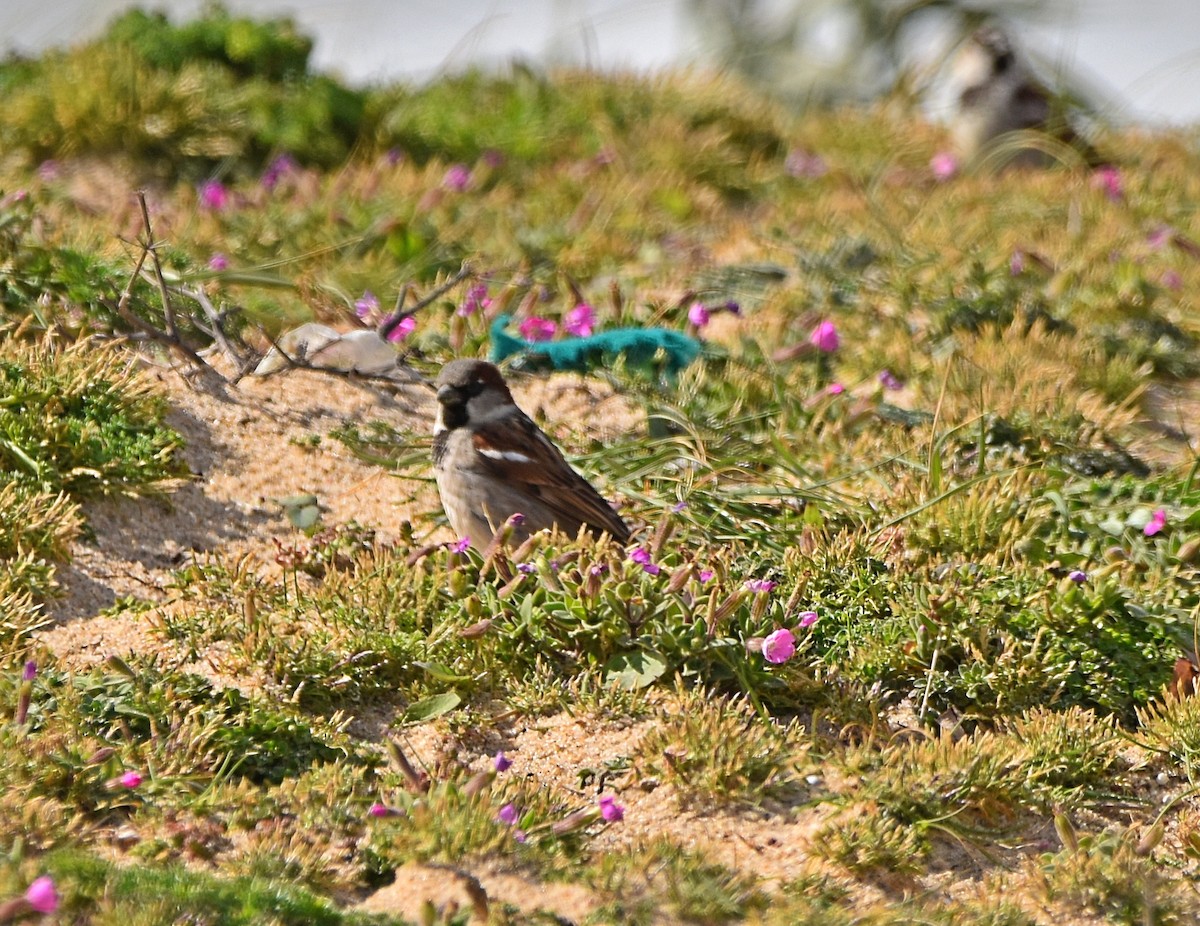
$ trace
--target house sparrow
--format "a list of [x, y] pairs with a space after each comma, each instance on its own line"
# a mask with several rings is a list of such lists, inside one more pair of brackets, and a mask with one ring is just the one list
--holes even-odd
[[[969, 161], [984, 152], [992, 142], [1009, 133], [1032, 130], [1042, 132], [1078, 149], [1085, 159], [1092, 161], [1095, 153], [1076, 134], [1066, 119], [1064, 102], [1037, 81], [1017, 55], [1008, 36], [993, 24], [976, 30], [961, 47], [952, 64], [950, 79], [957, 91], [955, 111], [951, 128], [954, 143], [960, 156]], [[1027, 144], [1012, 162], [1028, 165], [1045, 165], [1053, 161], [1046, 153]]]
[[497, 367], [484, 361], [465, 359], [446, 363], [435, 382], [440, 407], [434, 431], [433, 454], [437, 484], [444, 509], [453, 529], [479, 549], [486, 549], [496, 530], [515, 512], [525, 516], [513, 533], [518, 543], [536, 531], [556, 525], [571, 536], [584, 527], [596, 536], [606, 532], [621, 544], [630, 538], [629, 528], [599, 493], [569, 465], [560, 452], [515, 402]]

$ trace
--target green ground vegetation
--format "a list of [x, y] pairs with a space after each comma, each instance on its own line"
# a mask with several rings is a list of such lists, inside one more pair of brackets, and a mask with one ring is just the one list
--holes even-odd
[[[385, 923], [348, 908], [408, 862], [503, 865], [530, 878], [582, 885], [598, 900], [588, 923], [1050, 923], [1184, 924], [1198, 916], [1200, 706], [1190, 691], [1168, 691], [1179, 659], [1195, 660], [1200, 588], [1200, 487], [1192, 431], [1199, 410], [1200, 150], [1194, 130], [1108, 132], [1096, 141], [1118, 166], [1100, 178], [1080, 165], [935, 178], [928, 165], [943, 139], [898, 98], [867, 109], [790, 114], [728, 80], [694, 75], [647, 78], [525, 70], [451, 76], [422, 87], [349, 88], [308, 68], [309, 40], [284, 21], [246, 21], [216, 7], [191, 25], [129, 12], [92, 44], [0, 66], [0, 719], [0, 893], [18, 895], [39, 872], [54, 875], [72, 923]], [[442, 515], [419, 511], [385, 544], [354, 523], [281, 536], [274, 573], [217, 552], [180, 568], [166, 610], [143, 604], [163, 642], [186, 654], [220, 646], [224, 669], [263, 679], [263, 694], [240, 695], [150, 655], [71, 672], [36, 642], [55, 571], [82, 530], [89, 498], [166, 492], [187, 471], [161, 399], [135, 370], [169, 333], [190, 352], [211, 347], [215, 310], [228, 337], [245, 351], [301, 320], [348, 321], [366, 290], [388, 304], [405, 284], [432, 291], [467, 260], [471, 276], [419, 311], [404, 360], [426, 375], [452, 356], [486, 353], [488, 312], [463, 310], [482, 286], [492, 308], [557, 320], [585, 300], [603, 327], [661, 325], [704, 337], [704, 357], [671, 382], [621, 365], [596, 372], [645, 415], [645, 427], [602, 445], [566, 431], [563, 446], [639, 526], [637, 558], [610, 542], [547, 535], [489, 558], [428, 542]], [[603, 774], [631, 789], [673, 788], [680, 813], [702, 810], [785, 824], [811, 814], [806, 862], [782, 882], [721, 862], [670, 834], [603, 852], [609, 820], [513, 773], [474, 773], [462, 763], [406, 772], [393, 747], [353, 735], [349, 718], [368, 708], [390, 710], [404, 723], [437, 722], [467, 739], [507, 715], [537, 718], [566, 710], [649, 726], [637, 749]], [[429, 482], [428, 437], [365, 420], [336, 434], [347, 450], [396, 472], [399, 486]], [[140, 212], [104, 191], [146, 188], [163, 282], [138, 273]], [[968, 887], [943, 896], [930, 879], [955, 867], [954, 852], [970, 857]], [[782, 664], [764, 659], [764, 638], [790, 629], [796, 652]], [[739, 306], [698, 331], [688, 318], [692, 303]], [[837, 350], [817, 351], [808, 336], [824, 320], [838, 329]], [[492, 906], [492, 922], [536, 923], [540, 914]], [[426, 921], [466, 922], [469, 911], [441, 911]], [[1181, 396], [1181, 415], [1164, 415], [1163, 395]], [[117, 859], [120, 832], [140, 838]]]

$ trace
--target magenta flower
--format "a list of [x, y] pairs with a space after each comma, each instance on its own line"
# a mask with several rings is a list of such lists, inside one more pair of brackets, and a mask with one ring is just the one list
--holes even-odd
[[490, 301], [487, 297], [487, 286], [483, 284], [476, 284], [469, 288], [465, 300], [457, 309], [457, 314], [463, 317], [472, 315], [481, 308], [486, 308], [490, 305]]
[[521, 321], [518, 327], [521, 335], [525, 340], [532, 342], [541, 342], [551, 340], [557, 331], [557, 326], [554, 321], [536, 316], [530, 316]]
[[375, 802], [368, 808], [368, 814], [373, 817], [378, 818], [382, 818], [390, 815], [390, 811], [387, 806], [379, 802]]
[[1104, 165], [1096, 170], [1093, 175], [1091, 184], [1093, 188], [1101, 189], [1110, 200], [1117, 201], [1123, 197], [1123, 184], [1120, 172], [1117, 168], [1111, 165]]
[[661, 573], [661, 567], [653, 562], [649, 551], [642, 547], [638, 547], [629, 554], [629, 559], [634, 562], [642, 566], [644, 572], [653, 575], [657, 575]]
[[625, 811], [623, 806], [616, 803], [615, 798], [611, 795], [604, 795], [600, 797], [598, 802], [601, 816], [606, 822], [616, 822], [623, 819]]
[[1068, 574], [1068, 578], [1073, 582], [1077, 584], [1082, 584], [1088, 581], [1088, 577], [1087, 573], [1081, 570], [1073, 570]]
[[502, 166], [505, 160], [504, 155], [499, 151], [495, 149], [487, 149], [481, 154], [481, 159], [486, 166], [493, 169]]
[[133, 770], [129, 770], [120, 775], [118, 779], [120, 785], [125, 788], [131, 790], [138, 788], [143, 782], [143, 776], [138, 772]]
[[784, 166], [787, 173], [792, 177], [810, 179], [816, 179], [825, 175], [828, 171], [827, 163], [819, 155], [800, 149], [793, 149], [786, 157]]
[[1015, 276], [1021, 275], [1025, 269], [1025, 256], [1023, 250], [1017, 249], [1013, 251], [1010, 260], [1010, 275]]
[[889, 369], [884, 369], [879, 373], [878, 378], [879, 381], [886, 390], [897, 391], [903, 389], [903, 384]]
[[930, 161], [930, 168], [935, 179], [943, 182], [952, 178], [959, 170], [959, 162], [956, 156], [949, 152], [943, 151], [935, 154]]
[[401, 319], [387, 334], [387, 341], [394, 343], [401, 342], [414, 332], [417, 326], [417, 322], [414, 316], [409, 315]]
[[687, 508], [687, 501], [679, 501], [672, 506], [671, 511], [674, 513], [680, 513]]
[[369, 290], [365, 290], [362, 295], [354, 304], [355, 313], [359, 319], [366, 320], [376, 314], [380, 308], [380, 303], [377, 297]]
[[1150, 521], [1146, 524], [1143, 530], [1145, 536], [1153, 536], [1161, 532], [1165, 527], [1167, 519], [1166, 513], [1164, 509], [1157, 509], [1153, 514]]
[[765, 638], [762, 643], [762, 651], [764, 659], [768, 662], [774, 664], [782, 664], [791, 659], [795, 652], [795, 637], [790, 630], [781, 628], [774, 631]]
[[201, 184], [198, 190], [199, 201], [201, 206], [206, 209], [217, 211], [224, 209], [230, 202], [230, 194], [228, 190], [219, 180], [208, 180]]
[[734, 300], [727, 300], [722, 307], [724, 310], [737, 317], [741, 317], [742, 313], [740, 303]]
[[229, 268], [229, 262], [227, 257], [222, 253], [217, 252], [212, 255], [208, 262], [209, 269], [216, 271], [223, 271]]
[[1160, 249], [1170, 242], [1173, 236], [1173, 231], [1170, 226], [1163, 224], [1158, 224], [1147, 233], [1146, 238], [1147, 243], [1154, 249]]
[[833, 396], [844, 394], [845, 390], [844, 385], [838, 382], [833, 382], [828, 385], [825, 390], [826, 395]]
[[714, 570], [710, 569], [701, 569], [697, 575], [698, 580], [703, 584], [711, 580], [715, 574]]
[[49, 159], [42, 162], [37, 169], [37, 176], [44, 182], [50, 182], [58, 179], [61, 175], [61, 166], [59, 162], [53, 159]]
[[517, 829], [513, 831], [513, 837], [516, 842], [523, 844], [527, 841], [528, 835], [524, 830]]
[[840, 345], [840, 337], [834, 324], [830, 321], [824, 320], [818, 324], [809, 337], [809, 342], [820, 351], [826, 353], [836, 352]]
[[517, 567], [518, 572], [525, 575], [535, 574], [537, 571], [537, 566], [532, 563], [523, 562], [518, 564]]
[[31, 682], [36, 678], [37, 670], [37, 664], [34, 660], [29, 660], [24, 665], [22, 673], [22, 682]]
[[458, 192], [466, 190], [471, 181], [471, 173], [469, 169], [466, 165], [460, 163], [453, 165], [449, 168], [444, 176], [442, 184], [444, 188]]
[[43, 875], [34, 880], [25, 892], [24, 899], [35, 912], [42, 914], [52, 914], [56, 912], [59, 904], [59, 897], [53, 879], [47, 875]]
[[498, 751], [493, 758], [494, 769], [498, 772], [503, 772], [507, 770], [511, 767], [512, 763], [507, 757], [503, 751]]
[[1172, 291], [1179, 291], [1182, 287], [1182, 277], [1176, 270], [1167, 270], [1162, 275], [1161, 282], [1164, 287]]
[[708, 325], [711, 319], [711, 313], [703, 303], [696, 301], [691, 304], [688, 310], [688, 321], [697, 328], [702, 328]]
[[513, 803], [509, 803], [502, 806], [497, 815], [497, 819], [501, 822], [510, 826], [516, 823], [519, 818], [519, 812]]
[[394, 167], [401, 163], [405, 158], [405, 154], [403, 150], [397, 147], [392, 147], [385, 154], [385, 159], [388, 165]]
[[807, 611], [801, 613], [798, 625], [800, 628], [807, 629], [814, 625], [819, 619], [817, 612], [811, 611]]
[[564, 321], [564, 328], [568, 334], [578, 337], [588, 337], [593, 333], [596, 319], [595, 309], [587, 303], [580, 303], [567, 312]]
[[470, 547], [470, 537], [463, 537], [458, 540], [451, 543], [449, 546], [452, 552], [461, 554], [466, 552]]
[[290, 154], [285, 153], [274, 158], [265, 170], [261, 178], [261, 184], [266, 190], [271, 190], [278, 184], [281, 179], [297, 170], [299, 165]]
[[778, 585], [774, 581], [763, 579], [748, 580], [745, 584], [746, 589], [757, 594], [765, 594], [770, 592]]

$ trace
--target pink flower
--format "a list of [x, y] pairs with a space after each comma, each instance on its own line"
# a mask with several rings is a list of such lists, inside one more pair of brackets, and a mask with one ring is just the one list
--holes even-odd
[[1151, 229], [1146, 236], [1146, 241], [1152, 248], [1158, 250], [1170, 242], [1173, 236], [1173, 231], [1171, 227], [1164, 224], [1160, 224]]
[[472, 315], [481, 308], [486, 308], [490, 305], [490, 301], [487, 297], [487, 287], [483, 284], [476, 284], [468, 290], [465, 300], [457, 309], [457, 314], [465, 318]]
[[469, 169], [465, 164], [453, 164], [447, 171], [443, 179], [443, 187], [457, 192], [461, 192], [467, 189], [471, 181], [471, 173]]
[[820, 351], [826, 353], [836, 352], [840, 345], [840, 337], [834, 324], [830, 321], [824, 320], [818, 324], [809, 337], [809, 342]]
[[463, 537], [458, 540], [450, 544], [451, 551], [459, 554], [464, 553], [470, 548], [470, 537]]
[[368, 808], [368, 814], [373, 817], [378, 818], [389, 816], [390, 812], [389, 808], [385, 805], [379, 802], [375, 802]]
[[554, 321], [536, 316], [530, 316], [521, 321], [518, 327], [521, 335], [526, 341], [537, 342], [547, 341], [553, 338], [557, 330], [557, 326]]
[[1104, 165], [1095, 171], [1092, 178], [1092, 187], [1103, 191], [1110, 200], [1117, 201], [1123, 197], [1123, 184], [1120, 172], [1117, 168], [1111, 165]]
[[272, 190], [282, 178], [298, 169], [299, 165], [290, 154], [284, 153], [273, 159], [264, 172], [261, 179], [262, 186], [268, 190]]
[[1023, 250], [1017, 249], [1013, 251], [1010, 260], [1010, 274], [1013, 276], [1019, 276], [1025, 271], [1025, 256]]
[[698, 328], [702, 328], [709, 324], [711, 316], [710, 311], [700, 302], [698, 301], [691, 304], [688, 311], [688, 319], [691, 324]]
[[517, 829], [513, 831], [513, 837], [516, 842], [523, 844], [527, 841], [528, 835], [524, 830]]
[[606, 822], [615, 822], [623, 819], [625, 811], [623, 806], [616, 803], [615, 798], [611, 795], [604, 795], [600, 797], [598, 802], [601, 816]]
[[883, 369], [878, 376], [878, 380], [885, 389], [893, 391], [897, 391], [903, 389], [903, 384], [889, 369]]
[[487, 149], [481, 154], [481, 159], [486, 166], [494, 169], [502, 166], [505, 160], [503, 153], [495, 149]]
[[401, 319], [387, 334], [387, 340], [393, 343], [397, 343], [404, 340], [415, 331], [417, 324], [416, 318], [410, 315]]
[[815, 624], [819, 618], [817, 613], [813, 611], [807, 611], [801, 613], [798, 625], [801, 628], [805, 629], [809, 628]]
[[797, 178], [814, 179], [824, 176], [828, 170], [827, 164], [819, 155], [800, 149], [792, 149], [785, 159], [785, 171], [790, 175]]
[[959, 161], [953, 153], [943, 151], [935, 154], [930, 162], [930, 168], [935, 179], [939, 181], [946, 181], [953, 177], [959, 170]]
[[389, 166], [395, 167], [405, 159], [405, 154], [403, 150], [394, 146], [385, 153], [385, 159]]
[[642, 566], [644, 572], [653, 575], [658, 575], [661, 571], [661, 567], [653, 562], [650, 553], [644, 548], [638, 547], [629, 554], [629, 559], [634, 562]]
[[838, 382], [834, 382], [826, 386], [825, 393], [830, 396], [842, 395], [845, 391], [844, 385]]
[[568, 334], [579, 337], [588, 337], [593, 333], [595, 324], [596, 316], [594, 308], [586, 303], [581, 303], [566, 313], [564, 321], [564, 328]]
[[762, 651], [764, 659], [768, 662], [774, 664], [782, 664], [791, 659], [795, 652], [795, 637], [790, 630], [781, 628], [774, 631], [765, 638], [762, 643]]
[[138, 788], [143, 782], [143, 776], [138, 772], [133, 770], [129, 770], [120, 775], [118, 780], [121, 786], [130, 790]]
[[497, 819], [501, 822], [510, 826], [516, 823], [519, 818], [519, 813], [513, 803], [508, 803], [501, 807], [497, 815]]
[[774, 581], [762, 579], [748, 580], [745, 584], [746, 589], [757, 594], [763, 594], [771, 592], [777, 585]]
[[511, 760], [507, 758], [503, 751], [498, 751], [493, 758], [494, 769], [498, 772], [503, 772], [509, 769], [512, 764]]
[[219, 252], [212, 255], [208, 262], [209, 269], [216, 271], [223, 271], [229, 268], [229, 262], [227, 256]]
[[61, 166], [57, 160], [49, 159], [42, 162], [37, 169], [37, 176], [44, 182], [49, 182], [58, 179], [61, 175]]
[[697, 576], [698, 580], [703, 584], [711, 580], [715, 574], [714, 570], [708, 569], [701, 569]]
[[369, 290], [365, 290], [362, 295], [354, 304], [355, 312], [358, 318], [365, 320], [369, 318], [379, 311], [380, 305], [378, 298]]
[[230, 201], [230, 195], [228, 189], [218, 180], [208, 180], [201, 184], [198, 191], [200, 205], [204, 208], [216, 211], [224, 209]]
[[59, 906], [59, 897], [53, 879], [47, 875], [43, 875], [34, 880], [27, 889], [24, 899], [35, 912], [43, 914], [54, 914]]
[[1068, 578], [1073, 582], [1077, 584], [1082, 584], [1088, 582], [1088, 577], [1087, 573], [1081, 570], [1073, 570], [1068, 574]]
[[1162, 531], [1165, 527], [1167, 519], [1166, 513], [1164, 509], [1156, 509], [1153, 514], [1150, 521], [1146, 524], [1143, 530], [1145, 536], [1153, 536]]
[[1162, 275], [1161, 282], [1164, 287], [1172, 291], [1179, 291], [1182, 287], [1182, 277], [1176, 270], [1167, 270]]
[[31, 682], [36, 678], [37, 670], [37, 664], [34, 660], [29, 660], [24, 665], [22, 673], [22, 682]]

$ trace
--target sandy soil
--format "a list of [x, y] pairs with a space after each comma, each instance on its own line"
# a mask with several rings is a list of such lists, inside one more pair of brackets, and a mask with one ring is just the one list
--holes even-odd
[[[40, 640], [68, 665], [84, 668], [113, 655], [161, 651], [170, 645], [155, 633], [155, 611], [135, 601], [170, 609], [172, 573], [195, 556], [252, 557], [266, 570], [274, 560], [275, 540], [297, 536], [274, 500], [309, 491], [318, 496], [328, 524], [355, 522], [376, 529], [381, 539], [393, 537], [403, 519], [437, 509], [433, 485], [402, 480], [355, 459], [329, 432], [345, 424], [378, 420], [420, 436], [430, 433], [434, 411], [432, 392], [420, 384], [392, 386], [299, 370], [222, 389], [204, 388], [173, 370], [152, 367], [149, 372], [172, 402], [170, 423], [185, 436], [193, 478], [159, 498], [104, 501], [86, 507], [91, 536], [74, 544], [71, 562], [58, 572], [63, 594], [47, 608], [52, 622]], [[662, 835], [706, 852], [716, 861], [763, 878], [767, 888], [793, 878], [813, 862], [807, 856], [808, 842], [829, 811], [777, 813], [687, 810], [669, 783], [646, 789], [627, 776], [604, 783], [628, 809], [625, 820], [598, 836], [598, 849], [644, 844]], [[404, 734], [415, 759], [432, 768], [447, 758], [480, 766], [502, 747], [520, 772], [581, 807], [595, 803], [598, 788], [580, 785], [580, 771], [633, 755], [652, 721], [613, 723], [600, 717], [563, 715], [518, 721], [479, 734], [478, 742], [453, 742], [437, 722]], [[502, 867], [463, 870], [412, 864], [398, 871], [396, 882], [366, 899], [360, 908], [417, 918], [426, 899], [439, 908], [475, 909], [477, 923], [487, 902], [548, 911], [575, 923], [594, 911], [600, 902], [584, 887], [537, 883]], [[597, 381], [567, 375], [514, 382], [518, 402], [554, 435], [580, 429], [601, 440], [642, 428], [641, 414]], [[854, 885], [862, 902], [923, 888], [961, 897], [988, 889], [981, 864], [966, 852], [949, 850], [923, 884]], [[396, 718], [388, 709], [375, 707], [350, 729], [377, 740]], [[186, 667], [222, 684], [247, 684], [222, 674], [220, 652], [204, 654]], [[1195, 396], [1158, 396], [1162, 421], [1194, 402]], [[1059, 916], [1059, 923], [1086, 922]]]

